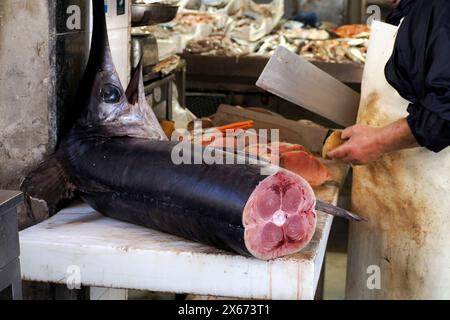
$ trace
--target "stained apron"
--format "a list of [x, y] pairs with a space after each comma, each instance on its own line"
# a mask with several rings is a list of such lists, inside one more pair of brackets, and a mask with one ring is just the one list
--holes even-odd
[[[373, 164], [354, 168], [352, 196], [352, 205], [355, 212], [369, 219], [367, 223], [352, 223], [350, 227], [349, 250], [346, 293], [348, 299], [450, 299], [450, 147], [437, 155], [423, 147], [391, 153], [384, 156]], [[364, 72], [358, 123], [378, 127], [385, 126], [407, 116], [407, 109], [409, 102], [402, 98], [387, 81], [384, 72], [385, 66], [393, 51], [398, 28], [381, 22], [373, 22], [367, 60]]]

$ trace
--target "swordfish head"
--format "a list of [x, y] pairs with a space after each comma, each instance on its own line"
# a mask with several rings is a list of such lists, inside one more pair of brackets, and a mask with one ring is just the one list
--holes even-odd
[[142, 68], [142, 59], [134, 72], [128, 88], [124, 91], [113, 62], [108, 36], [104, 6], [104, 0], [92, 0], [93, 12], [93, 30], [90, 54], [88, 63], [77, 93], [76, 104], [79, 113], [75, 116], [75, 126], [89, 133], [94, 132], [104, 135], [114, 137], [125, 136], [156, 140], [168, 140], [162, 130], [156, 117], [146, 100], [143, 83]]
[[[83, 138], [91, 136], [118, 137], [129, 137], [154, 140], [168, 140], [151, 108], [146, 101], [143, 82], [142, 69], [142, 61], [136, 69], [127, 90], [123, 89], [114, 65], [109, 44], [103, 0], [92, 0], [93, 12], [93, 31], [90, 55], [87, 67], [80, 83], [73, 108], [67, 116], [66, 130], [63, 134], [62, 140], [75, 136]], [[71, 182], [71, 178], [65, 167], [65, 156], [60, 145], [54, 154], [49, 157], [27, 175], [20, 186], [25, 195], [26, 205], [28, 214], [33, 218], [33, 210], [30, 199], [38, 199], [46, 202], [50, 213], [56, 213], [61, 204], [75, 196], [76, 186]]]

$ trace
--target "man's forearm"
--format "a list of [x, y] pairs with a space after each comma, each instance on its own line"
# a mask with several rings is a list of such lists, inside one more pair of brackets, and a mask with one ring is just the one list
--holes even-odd
[[384, 152], [390, 152], [405, 149], [414, 148], [419, 146], [412, 132], [406, 119], [406, 118], [395, 122], [383, 128], [380, 135], [380, 138], [384, 146]]

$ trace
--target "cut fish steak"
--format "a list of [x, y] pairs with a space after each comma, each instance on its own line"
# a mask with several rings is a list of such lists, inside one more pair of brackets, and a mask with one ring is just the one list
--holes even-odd
[[331, 174], [326, 166], [313, 156], [307, 149], [300, 145], [287, 143], [272, 143], [268, 145], [250, 145], [245, 150], [248, 154], [262, 158], [267, 160], [274, 164], [278, 164], [284, 168], [303, 177], [311, 186], [316, 187], [321, 186], [332, 178]]
[[332, 178], [331, 174], [327, 168], [321, 162], [308, 152], [302, 151], [291, 151], [282, 154], [281, 159], [281, 166], [286, 169], [295, 173], [301, 176], [309, 182], [313, 187], [317, 187], [322, 185], [328, 181]]
[[245, 227], [245, 242], [248, 249], [254, 256], [266, 260], [298, 252], [308, 244], [313, 236], [316, 226], [317, 215], [315, 209], [316, 202], [313, 190], [305, 180], [297, 175], [282, 171], [264, 180], [251, 195], [245, 207], [243, 217], [243, 223]]

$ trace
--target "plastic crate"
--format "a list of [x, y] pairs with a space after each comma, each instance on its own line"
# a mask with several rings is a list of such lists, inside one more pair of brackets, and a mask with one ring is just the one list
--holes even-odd
[[227, 103], [227, 97], [225, 94], [195, 93], [186, 93], [186, 105], [189, 110], [198, 118], [211, 116], [217, 112], [219, 105]]

